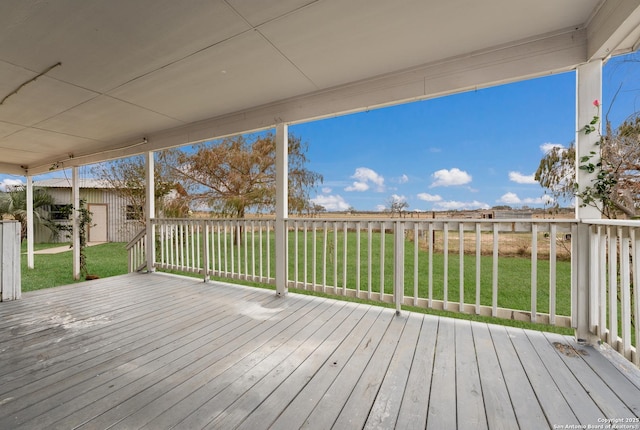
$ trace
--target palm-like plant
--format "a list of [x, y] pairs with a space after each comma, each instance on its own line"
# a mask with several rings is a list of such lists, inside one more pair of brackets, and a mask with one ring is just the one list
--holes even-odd
[[[21, 240], [25, 239], [27, 235], [27, 195], [25, 186], [15, 186], [4, 193], [0, 193], [0, 218], [8, 218], [18, 220], [21, 224]], [[53, 198], [44, 190], [36, 187], [33, 192], [34, 224], [39, 225], [43, 225], [48, 228], [53, 232], [57, 233], [56, 225], [49, 219], [42, 215], [42, 211], [37, 211], [36, 209], [49, 206], [54, 203]]]

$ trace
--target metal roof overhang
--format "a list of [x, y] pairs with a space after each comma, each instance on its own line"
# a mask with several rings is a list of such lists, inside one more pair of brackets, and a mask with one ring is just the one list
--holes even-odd
[[507, 0], [402, 0], [394, 3], [387, 0], [208, 0], [181, 2], [170, 0], [131, 0], [127, 2], [58, 0], [54, 2], [27, 0], [0, 3], [0, 173], [36, 175], [52, 169], [91, 163], [274, 126], [279, 122], [292, 123], [398, 103], [429, 98], [573, 69], [580, 64], [637, 49], [640, 38], [640, 0], [539, 0], [530, 3]]

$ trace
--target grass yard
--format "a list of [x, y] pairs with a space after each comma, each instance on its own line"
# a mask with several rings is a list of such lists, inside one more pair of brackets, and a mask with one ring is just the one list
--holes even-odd
[[[23, 243], [21, 261], [22, 291], [24, 292], [74, 283], [72, 272], [72, 249], [58, 254], [34, 254], [35, 269], [27, 269], [26, 244]], [[127, 254], [124, 243], [107, 243], [86, 248], [87, 264], [89, 273], [98, 275], [102, 278], [127, 273]], [[35, 250], [58, 247], [64, 244], [35, 244]]]

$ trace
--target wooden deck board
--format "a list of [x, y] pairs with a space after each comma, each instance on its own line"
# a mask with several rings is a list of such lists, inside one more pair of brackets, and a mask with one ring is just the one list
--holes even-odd
[[448, 319], [441, 319], [438, 329], [432, 378], [431, 393], [428, 405], [427, 426], [428, 429], [442, 429], [457, 428], [457, 416], [456, 409], [457, 401], [456, 397], [455, 348], [455, 331], [454, 320]]
[[482, 388], [479, 375], [479, 370], [478, 359], [473, 339], [470, 321], [456, 320], [454, 325], [455, 329], [456, 373], [457, 422], [466, 426], [479, 430], [487, 428], [487, 421]]
[[390, 309], [295, 294], [280, 299], [271, 291], [162, 274], [133, 274], [23, 294], [24, 299], [0, 304], [0, 429], [28, 429], [241, 428], [245, 429], [338, 428], [546, 428], [570, 424], [594, 425], [608, 419], [637, 418], [640, 411], [640, 369], [613, 363], [596, 348], [583, 347], [564, 336], [404, 312], [399, 317]]

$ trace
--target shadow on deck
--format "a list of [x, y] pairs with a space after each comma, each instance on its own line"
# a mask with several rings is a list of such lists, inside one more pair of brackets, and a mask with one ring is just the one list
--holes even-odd
[[611, 350], [580, 346], [565, 336], [405, 312], [399, 317], [390, 309], [295, 294], [280, 299], [271, 291], [162, 274], [132, 274], [24, 294], [21, 301], [0, 303], [0, 429], [87, 429], [242, 428], [246, 429], [339, 428], [571, 428], [577, 425], [640, 429], [640, 371], [627, 362], [608, 358]]

